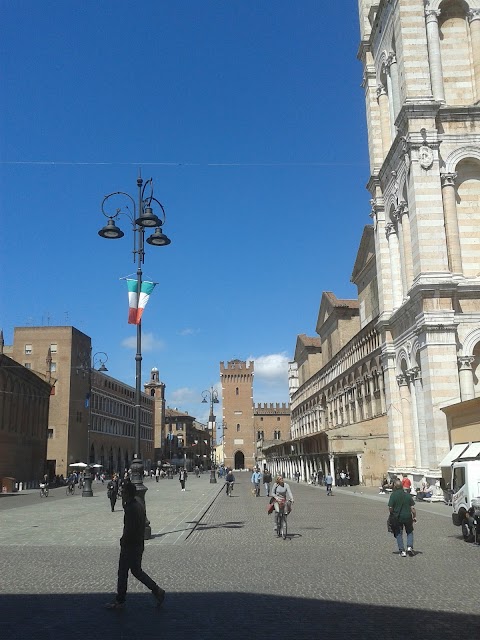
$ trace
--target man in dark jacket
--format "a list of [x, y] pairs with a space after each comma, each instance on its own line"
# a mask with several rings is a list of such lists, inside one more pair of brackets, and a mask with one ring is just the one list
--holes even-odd
[[144, 537], [146, 517], [145, 509], [141, 501], [136, 498], [136, 486], [130, 482], [126, 482], [123, 487], [122, 494], [124, 510], [124, 525], [123, 534], [120, 540], [121, 547], [118, 570], [117, 596], [114, 601], [105, 606], [109, 609], [124, 609], [129, 571], [151, 591], [158, 604], [162, 604], [165, 597], [165, 591], [161, 588], [143, 571], [141, 566], [144, 549]]
[[[411, 556], [415, 555], [413, 548], [413, 525], [416, 521], [416, 513], [414, 500], [410, 493], [405, 493], [401, 480], [397, 479], [394, 483], [392, 494], [390, 496], [388, 505], [391, 515], [390, 520], [392, 531], [396, 539], [399, 551], [401, 557]], [[407, 550], [405, 551], [403, 536], [403, 531], [404, 527], [407, 535]]]
[[114, 512], [116, 502], [118, 494], [118, 478], [115, 473], [110, 480], [107, 485], [107, 496], [110, 501], [111, 511]]

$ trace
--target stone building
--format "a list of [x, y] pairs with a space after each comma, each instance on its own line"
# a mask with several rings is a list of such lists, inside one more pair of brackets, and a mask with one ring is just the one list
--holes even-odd
[[317, 337], [298, 335], [294, 358], [294, 366], [290, 366], [290, 375], [297, 371], [297, 383], [290, 383], [291, 405], [291, 430], [289, 439], [285, 442], [271, 443], [263, 448], [267, 464], [273, 471], [291, 477], [298, 471], [302, 480], [308, 480], [319, 471], [324, 476], [329, 472], [337, 479], [342, 470], [348, 473], [351, 484], [378, 485], [388, 468], [388, 439], [384, 384], [381, 363], [380, 337], [374, 325], [378, 317], [378, 299], [373, 236], [373, 227], [367, 226], [364, 230], [351, 279], [358, 289], [358, 299], [338, 299], [332, 292], [323, 292], [316, 327]]
[[165, 411], [165, 424], [162, 438], [163, 446], [159, 460], [167, 462], [175, 466], [185, 466], [190, 472], [196, 466], [210, 468], [214, 455], [212, 448], [214, 444], [211, 439], [211, 434], [207, 427], [199, 422], [192, 416], [185, 412], [167, 407]]
[[480, 396], [479, 368], [480, 354], [480, 0], [359, 0], [361, 41], [358, 55], [363, 64], [370, 165], [370, 190], [378, 280], [379, 315], [374, 328], [378, 332], [384, 378], [390, 447], [390, 472], [408, 472], [414, 480], [440, 477], [440, 465], [450, 445], [446, 418], [443, 407]]
[[[50, 476], [68, 474], [69, 464], [79, 461], [102, 464], [106, 471], [119, 470], [128, 467], [133, 457], [135, 442], [134, 411], [135, 389], [93, 368], [90, 337], [71, 326], [15, 327], [13, 345], [8, 348], [12, 358], [27, 370], [31, 370], [55, 380], [49, 405], [47, 448], [47, 463]], [[147, 469], [153, 456], [154, 410], [156, 399], [149, 394], [142, 394], [141, 425], [141, 453]]]
[[290, 409], [287, 403], [253, 404], [254, 361], [247, 362], [236, 359], [227, 362], [226, 367], [224, 362], [220, 362], [220, 374], [222, 389], [223, 421], [223, 458], [225, 466], [237, 469], [251, 469], [258, 465], [262, 465], [264, 460], [263, 449], [264, 444], [288, 438], [290, 429]]
[[14, 478], [17, 483], [29, 485], [40, 482], [46, 470], [48, 416], [50, 395], [52, 391], [52, 381], [46, 376], [34, 373], [3, 353], [0, 348], [0, 486], [9, 492], [14, 488], [3, 478]]

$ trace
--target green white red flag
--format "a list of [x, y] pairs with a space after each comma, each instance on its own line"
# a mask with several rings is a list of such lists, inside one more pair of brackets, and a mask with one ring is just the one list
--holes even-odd
[[138, 283], [136, 279], [127, 279], [129, 306], [128, 323], [138, 325], [140, 323], [144, 309], [152, 292], [156, 285], [156, 283], [145, 281], [141, 282], [141, 290], [139, 298], [137, 293], [138, 287]]

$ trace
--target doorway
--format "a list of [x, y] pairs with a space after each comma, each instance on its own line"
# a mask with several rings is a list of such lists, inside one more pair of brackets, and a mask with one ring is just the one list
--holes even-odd
[[234, 460], [234, 469], [244, 469], [245, 459], [245, 457], [242, 451], [238, 451], [235, 453]]

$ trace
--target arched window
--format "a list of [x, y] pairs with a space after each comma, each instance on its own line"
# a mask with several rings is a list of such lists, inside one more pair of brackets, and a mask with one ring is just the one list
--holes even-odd
[[237, 432], [241, 431], [240, 430], [240, 424], [237, 424], [236, 427]]
[[235, 393], [238, 397], [239, 393], [239, 389], [240, 388], [236, 387]]

